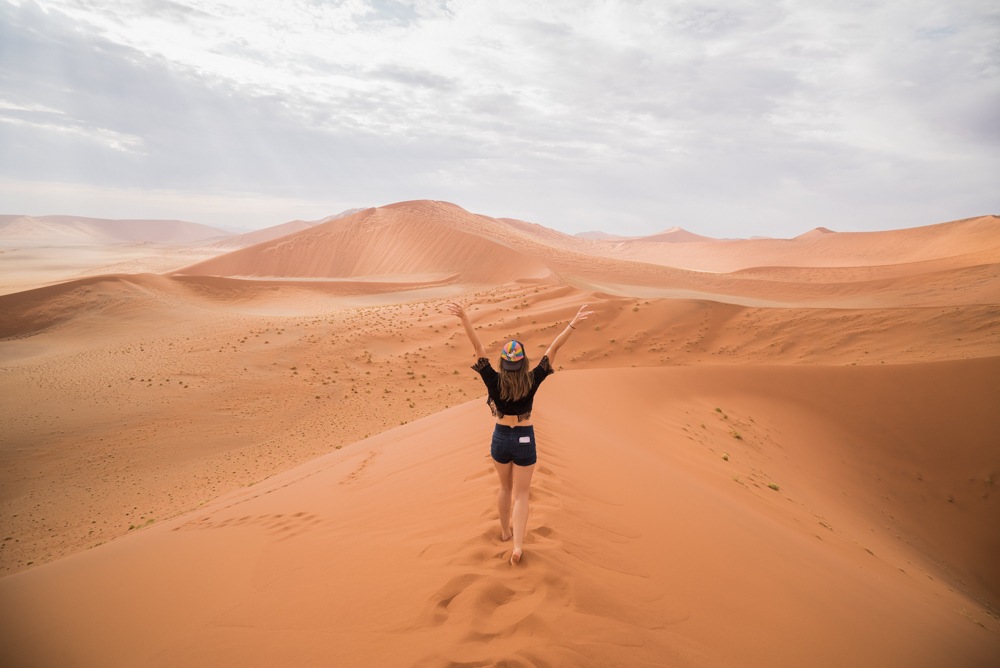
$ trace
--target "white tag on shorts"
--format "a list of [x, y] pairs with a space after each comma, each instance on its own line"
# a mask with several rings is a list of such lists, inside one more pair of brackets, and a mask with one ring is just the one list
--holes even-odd
[[531, 437], [529, 436], [521, 436], [523, 437], [519, 437], [519, 443], [530, 443], [531, 441]]

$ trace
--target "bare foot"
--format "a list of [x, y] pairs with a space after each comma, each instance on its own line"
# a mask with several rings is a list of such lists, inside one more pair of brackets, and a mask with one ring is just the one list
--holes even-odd
[[511, 539], [512, 537], [512, 532], [508, 531], [505, 531], [502, 527], [501, 532], [501, 540], [503, 541], [507, 541]]
[[522, 553], [522, 549], [518, 547], [513, 550], [510, 560], [511, 565], [517, 565], [521, 559]]

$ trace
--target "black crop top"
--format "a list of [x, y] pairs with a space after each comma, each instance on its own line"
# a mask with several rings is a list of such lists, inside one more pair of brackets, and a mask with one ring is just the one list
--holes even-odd
[[501, 418], [507, 415], [517, 415], [518, 422], [530, 420], [534, 396], [539, 386], [546, 377], [554, 372], [547, 356], [543, 356], [531, 372], [533, 379], [531, 390], [525, 397], [516, 401], [507, 401], [500, 398], [499, 381], [499, 374], [492, 366], [488, 358], [479, 358], [477, 363], [471, 367], [480, 374], [488, 391], [487, 403], [492, 413], [496, 417]]

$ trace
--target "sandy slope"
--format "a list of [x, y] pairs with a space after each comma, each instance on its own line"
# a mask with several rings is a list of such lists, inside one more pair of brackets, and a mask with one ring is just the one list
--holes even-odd
[[[997, 538], [969, 531], [996, 516], [998, 499], [981, 476], [1000, 430], [986, 415], [995, 402], [1000, 359], [986, 362], [864, 369], [698, 368], [607, 370], [560, 373], [540, 401], [543, 460], [538, 469], [528, 556], [515, 571], [503, 561], [507, 551], [497, 537], [490, 465], [481, 444], [489, 422], [478, 399], [343, 449], [135, 536], [1, 580], [5, 654], [21, 665], [252, 665], [276, 663], [426, 665], [639, 665], [988, 666], [1000, 653], [1000, 623], [978, 610], [977, 602], [947, 587], [948, 578], [976, 572], [998, 584], [992, 562]], [[939, 412], [884, 421], [884, 389], [910, 386], [918, 379]], [[946, 553], [925, 553], [924, 536], [940, 530], [953, 542]], [[947, 432], [965, 446], [942, 463]]]
[[451, 276], [465, 283], [497, 284], [522, 278], [538, 277], [549, 273], [542, 265], [482, 233], [475, 217], [452, 205], [423, 202], [417, 202], [362, 211], [342, 219], [336, 219], [274, 241], [260, 244], [185, 268], [182, 274], [251, 277], [336, 278], [389, 276], [398, 277], [427, 277], [430, 281]]
[[[576, 239], [520, 221], [486, 218], [440, 202], [408, 202], [358, 213], [171, 273], [95, 276], [0, 296], [0, 511], [6, 540], [0, 542], [0, 657], [5, 665], [387, 665], [994, 666], [1000, 656], [1000, 569], [996, 568], [1000, 423], [1000, 268], [995, 220], [984, 218], [868, 236], [817, 231], [782, 244], [777, 241], [645, 242], [702, 263], [677, 269], [661, 255], [637, 261], [619, 241]], [[493, 477], [485, 445], [491, 423], [463, 332], [442, 306], [450, 297], [465, 301], [487, 347], [518, 336], [535, 357], [584, 301], [598, 311], [566, 346], [535, 407], [541, 447], [525, 561], [512, 572], [496, 534]], [[710, 269], [738, 258], [747, 268], [722, 274]]]

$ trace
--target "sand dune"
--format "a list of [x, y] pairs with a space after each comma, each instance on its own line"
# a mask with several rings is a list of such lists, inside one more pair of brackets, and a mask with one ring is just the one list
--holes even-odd
[[575, 234], [574, 236], [581, 239], [590, 240], [622, 240], [630, 238], [625, 236], [608, 233], [601, 231], [588, 231]]
[[216, 240], [232, 235], [220, 229], [182, 221], [156, 220], [113, 220], [66, 216], [46, 216], [40, 217], [0, 215], [0, 294], [9, 294], [89, 275], [160, 272], [172, 270], [220, 254], [221, 250], [201, 247], [206, 240]]
[[9, 215], [0, 215], [0, 240], [4, 243], [28, 243], [55, 246], [82, 244], [102, 244], [127, 242], [188, 243], [231, 235], [226, 231], [201, 224], [172, 220], [155, 220], [103, 219], [58, 215], [37, 217]]
[[300, 220], [295, 220], [246, 233], [235, 235], [207, 244], [207, 248], [223, 250], [228, 251], [243, 248], [283, 237], [293, 233], [308, 229], [314, 225]]
[[[391, 665], [501, 664], [524, 665], [988, 665], [1000, 652], [1000, 624], [946, 584], [958, 576], [996, 595], [996, 536], [974, 531], [997, 513], [997, 498], [984, 478], [1000, 428], [989, 416], [1000, 360], [972, 363], [869, 369], [694, 368], [581, 371], [557, 375], [542, 404], [546, 418], [539, 421], [546, 456], [538, 471], [528, 555], [515, 572], [505, 562], [506, 547], [496, 536], [490, 465], [480, 445], [489, 423], [479, 399], [351, 446], [129, 538], [2, 580], [5, 655], [24, 665], [91, 663], [106, 665], [244, 665], [255, 662], [366, 663], [374, 658]], [[899, 408], [886, 417], [884, 395], [916, 383], [923, 389], [900, 403], [937, 403], [934, 416]], [[930, 535], [947, 535], [946, 551], [926, 550]], [[759, 642], [781, 629], [780, 645]], [[941, 436], [962, 445], [956, 453]], [[71, 594], [76, 605], [57, 604]]]
[[341, 219], [336, 219], [311, 229], [235, 252], [185, 268], [178, 273], [200, 275], [307, 278], [347, 278], [389, 276], [428, 276], [437, 281], [441, 276], [454, 275], [464, 283], [497, 284], [521, 278], [537, 277], [548, 273], [544, 266], [482, 234], [476, 227], [461, 224], [474, 217], [456, 207], [429, 202], [418, 202], [367, 210]]
[[985, 216], [970, 219], [921, 227], [881, 232], [837, 233], [826, 230], [808, 233], [790, 240], [783, 239], [718, 240], [701, 243], [656, 244], [642, 239], [619, 242], [609, 251], [619, 258], [700, 271], [731, 272], [755, 267], [774, 266], [803, 267], [866, 267], [921, 262], [970, 254], [988, 254], [994, 263], [1000, 255], [1000, 216]]
[[[978, 275], [968, 285], [976, 291], [960, 303], [994, 303], [997, 299], [996, 269], [1000, 260], [1000, 225], [993, 216], [895, 232], [835, 234], [789, 240], [685, 241], [697, 236], [677, 229], [636, 242], [602, 242], [576, 238], [522, 221], [476, 216], [448, 203], [407, 202], [367, 211], [267, 243], [187, 267], [179, 273], [243, 277], [369, 278], [384, 276], [407, 282], [451, 280], [456, 283], [497, 284], [524, 278], [544, 279], [613, 295], [661, 298], [717, 298], [747, 305], [849, 307], [953, 304], [955, 295], [947, 294], [936, 300], [913, 290], [928, 276], [947, 271]], [[962, 277], [942, 281], [962, 284]], [[672, 242], [647, 240], [661, 237]]]
[[716, 241], [709, 237], [696, 234], [675, 226], [656, 234], [642, 237], [637, 241], [672, 243], [707, 242]]
[[[0, 542], [0, 661], [5, 665], [199, 666], [262, 665], [995, 666], [1000, 655], [1000, 587], [996, 443], [1000, 441], [1000, 233], [994, 216], [884, 233], [809, 232], [793, 240], [600, 240], [575, 238], [522, 221], [484, 217], [440, 202], [405, 202], [333, 220], [173, 271], [87, 276], [0, 296], [0, 510], [7, 540]], [[513, 336], [525, 340], [534, 359], [584, 302], [597, 312], [567, 343], [535, 405], [540, 447], [525, 559], [511, 570], [496, 525], [495, 482], [486, 446], [491, 423], [465, 334], [443, 304], [459, 298], [491, 351]]]

